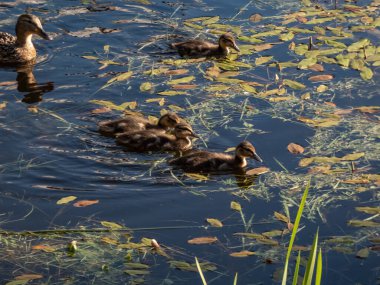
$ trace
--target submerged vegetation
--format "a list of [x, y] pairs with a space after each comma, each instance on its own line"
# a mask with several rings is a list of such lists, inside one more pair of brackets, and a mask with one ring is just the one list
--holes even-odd
[[[205, 217], [204, 223], [134, 228], [110, 221], [99, 221], [92, 216], [78, 224], [37, 231], [6, 231], [9, 216], [0, 214], [0, 265], [0, 274], [7, 285], [28, 284], [78, 284], [86, 282], [97, 284], [186, 284], [242, 284], [274, 282], [286, 284], [287, 272], [293, 277], [293, 284], [297, 284], [298, 273], [315, 267], [320, 284], [331, 282], [322, 275], [329, 270], [329, 263], [320, 264], [331, 253], [338, 253], [347, 258], [365, 259], [379, 253], [379, 191], [380, 131], [379, 118], [380, 106], [370, 105], [378, 95], [379, 83], [380, 49], [378, 37], [380, 23], [379, 0], [367, 1], [362, 6], [346, 3], [331, 7], [314, 4], [305, 0], [294, 6], [286, 2], [282, 13], [268, 16], [264, 13], [246, 14], [251, 2], [228, 20], [216, 15], [182, 19], [177, 13], [181, 5], [167, 18], [157, 16], [150, 1], [136, 1], [128, 9], [140, 8], [145, 14], [131, 20], [117, 20], [115, 24], [155, 24], [163, 29], [164, 33], [152, 36], [131, 54], [107, 43], [81, 55], [81, 60], [94, 66], [90, 79], [101, 83], [86, 99], [86, 108], [90, 108], [92, 124], [106, 118], [115, 118], [124, 114], [145, 113], [153, 123], [164, 113], [172, 110], [187, 120], [201, 137], [196, 143], [198, 148], [218, 148], [229, 153], [234, 149], [217, 138], [232, 135], [240, 139], [264, 137], [273, 131], [261, 122], [266, 120], [307, 131], [311, 134], [304, 140], [297, 137], [287, 137], [288, 132], [282, 129], [285, 148], [278, 151], [278, 141], [266, 142], [276, 155], [287, 152], [286, 145], [294, 143], [288, 147], [291, 157], [287, 163], [270, 153], [263, 156], [271, 167], [256, 167], [241, 175], [221, 176], [190, 173], [173, 170], [166, 165], [167, 153], [135, 158], [133, 153], [128, 159], [119, 159], [116, 148], [98, 135], [88, 135], [78, 123], [69, 122], [58, 113], [36, 106], [28, 110], [32, 113], [48, 115], [66, 126], [57, 137], [75, 133], [86, 146], [85, 150], [76, 152], [80, 159], [111, 166], [141, 166], [141, 173], [113, 170], [101, 176], [112, 176], [112, 182], [144, 181], [153, 187], [158, 180], [168, 187], [177, 187], [189, 196], [206, 197], [222, 193], [229, 198], [229, 207], [219, 205], [227, 214], [216, 212], [214, 217]], [[167, 52], [167, 43], [177, 41], [178, 35], [199, 35], [216, 38], [227, 31], [235, 34], [241, 53], [234, 52], [224, 59], [183, 59]], [[82, 193], [69, 195], [65, 192], [51, 199], [61, 211], [74, 208], [94, 207], [102, 202], [97, 198], [80, 198]], [[28, 171], [31, 167], [40, 167], [51, 162], [21, 158], [15, 162], [0, 165], [0, 174]], [[341, 214], [342, 229], [324, 232], [323, 225], [329, 224], [328, 217], [332, 211], [335, 215], [346, 201], [354, 201], [348, 208], [351, 214]], [[83, 31], [69, 32], [69, 36], [88, 37], [97, 33], [119, 33], [118, 29], [87, 28]], [[266, 280], [253, 279], [255, 271], [271, 266]], [[64, 186], [34, 185], [36, 189], [67, 190]], [[272, 203], [269, 210], [258, 209], [258, 201], [264, 205]], [[311, 245], [315, 224], [320, 225], [315, 240]], [[248, 260], [239, 267], [232, 266], [235, 260]], [[0, 102], [0, 115], [10, 107]], [[61, 11], [59, 17], [76, 14], [72, 11]], [[0, 92], [6, 91], [10, 84], [3, 82]], [[182, 230], [186, 232], [174, 238], [169, 235]], [[72, 152], [55, 148], [51, 152]], [[307, 277], [302, 284], [312, 284]], [[265, 9], [261, 1], [256, 8]], [[372, 264], [372, 272], [380, 269]], [[305, 218], [300, 225], [301, 212]], [[305, 258], [310, 252], [309, 264]], [[98, 7], [97, 12], [108, 10]], [[28, 214], [20, 220], [28, 220]]]

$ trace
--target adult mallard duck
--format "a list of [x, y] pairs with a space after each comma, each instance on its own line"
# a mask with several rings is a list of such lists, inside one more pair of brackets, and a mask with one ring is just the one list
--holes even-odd
[[0, 32], [0, 64], [11, 65], [23, 64], [31, 62], [35, 60], [37, 54], [34, 46], [32, 42], [32, 38], [33, 34], [37, 34], [44, 39], [49, 40], [51, 39], [47, 33], [44, 30], [40, 21], [38, 17], [30, 14], [24, 14], [18, 17], [16, 28], [16, 37], [8, 33]]
[[242, 141], [236, 148], [235, 155], [230, 155], [223, 153], [217, 153], [205, 151], [197, 151], [190, 153], [178, 158], [172, 159], [169, 163], [185, 170], [189, 172], [199, 172], [203, 173], [224, 171], [234, 171], [243, 169], [247, 164], [246, 158], [250, 157], [262, 163], [262, 159], [258, 155], [254, 147], [251, 143], [247, 141]]
[[198, 40], [192, 40], [170, 44], [172, 48], [177, 49], [178, 53], [183, 57], [204, 57], [202, 56], [211, 57], [226, 57], [229, 53], [231, 48], [239, 52], [240, 50], [237, 45], [234, 38], [231, 34], [227, 33], [220, 36], [218, 44], [211, 43], [206, 41]]
[[117, 135], [117, 134], [129, 132], [147, 130], [151, 130], [162, 131], [163, 133], [167, 130], [174, 127], [181, 122], [181, 118], [176, 114], [170, 112], [160, 117], [157, 124], [153, 124], [146, 118], [135, 115], [128, 115], [120, 119], [109, 121], [103, 121], [98, 124], [99, 128], [99, 132], [104, 135], [113, 137]]
[[130, 150], [142, 152], [147, 151], [183, 151], [188, 150], [192, 148], [192, 144], [191, 137], [199, 137], [195, 135], [192, 129], [188, 124], [180, 123], [175, 126], [174, 131], [174, 135], [166, 134], [159, 131], [153, 130], [147, 130], [125, 133], [117, 135], [116, 139], [117, 143], [124, 146]]

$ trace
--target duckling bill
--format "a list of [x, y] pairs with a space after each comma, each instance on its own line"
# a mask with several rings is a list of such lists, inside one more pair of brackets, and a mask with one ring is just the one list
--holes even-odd
[[37, 54], [36, 50], [32, 42], [32, 36], [35, 34], [46, 40], [51, 40], [50, 36], [45, 32], [42, 26], [40, 19], [36, 16], [29, 14], [24, 14], [18, 17], [16, 28], [16, 37], [10, 34], [4, 32], [0, 32], [0, 64], [10, 65], [14, 65], [27, 63], [32, 61], [36, 59]]
[[177, 49], [178, 53], [183, 57], [223, 57], [227, 56], [230, 52], [230, 48], [240, 52], [240, 50], [236, 43], [235, 39], [231, 34], [227, 33], [220, 36], [219, 41], [218, 39], [218, 44], [211, 43], [207, 41], [197, 40], [192, 40], [170, 44], [172, 48]]
[[237, 171], [242, 169], [246, 167], [247, 163], [246, 158], [252, 158], [257, 161], [262, 162], [262, 160], [251, 143], [247, 141], [244, 141], [236, 147], [235, 155], [230, 155], [223, 153], [217, 153], [205, 151], [197, 151], [169, 161], [169, 163], [185, 170], [185, 171], [192, 172], [208, 173], [210, 172], [233, 171]]

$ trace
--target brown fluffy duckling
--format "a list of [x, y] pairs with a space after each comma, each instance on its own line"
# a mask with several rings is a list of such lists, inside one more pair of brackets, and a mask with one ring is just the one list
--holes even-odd
[[231, 48], [239, 52], [240, 50], [237, 45], [234, 38], [231, 34], [227, 33], [220, 36], [218, 44], [211, 43], [206, 41], [198, 40], [192, 40], [181, 42], [171, 44], [171, 47], [178, 50], [178, 53], [183, 57], [204, 57], [202, 56], [210, 57], [214, 56], [215, 57], [226, 57], [229, 53]]
[[208, 172], [229, 171], [240, 170], [246, 167], [247, 163], [246, 158], [252, 158], [262, 163], [262, 159], [258, 156], [254, 147], [251, 143], [247, 141], [243, 141], [236, 147], [236, 151], [234, 156], [223, 153], [217, 153], [205, 151], [197, 151], [169, 161], [170, 164], [178, 166], [186, 171], [193, 172]]
[[0, 32], [0, 64], [12, 65], [28, 63], [35, 59], [37, 54], [34, 46], [32, 42], [32, 38], [33, 34], [38, 35], [44, 39], [49, 40], [51, 39], [47, 33], [44, 30], [40, 21], [38, 17], [30, 14], [24, 14], [19, 17], [16, 26], [16, 37], [10, 34], [4, 32]]
[[199, 137], [195, 135], [190, 125], [184, 123], [180, 123], [175, 126], [174, 131], [174, 135], [167, 134], [159, 131], [153, 130], [147, 130], [124, 133], [117, 135], [116, 139], [117, 143], [127, 147], [130, 150], [142, 152], [147, 151], [183, 151], [188, 150], [192, 148], [192, 144], [191, 137]]
[[103, 121], [99, 123], [99, 132], [106, 136], [110, 136], [114, 137], [118, 134], [122, 133], [146, 130], [151, 130], [162, 131], [163, 133], [167, 130], [173, 128], [181, 122], [181, 118], [177, 114], [169, 112], [160, 117], [157, 124], [153, 124], [146, 118], [134, 115], [128, 115], [123, 118], [111, 121]]

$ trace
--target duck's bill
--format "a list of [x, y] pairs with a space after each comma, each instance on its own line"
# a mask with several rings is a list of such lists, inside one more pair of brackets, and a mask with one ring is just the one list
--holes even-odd
[[233, 44], [233, 49], [237, 51], [238, 52], [240, 52], [240, 50], [236, 43]]
[[264, 162], [263, 161], [260, 156], [256, 153], [253, 153], [253, 154], [252, 158], [260, 162]]
[[199, 136], [194, 133], [193, 134], [192, 132], [191, 137], [196, 138], [201, 138]]
[[46, 40], [52, 40], [52, 38], [42, 29], [40, 29], [38, 33], [39, 36]]

